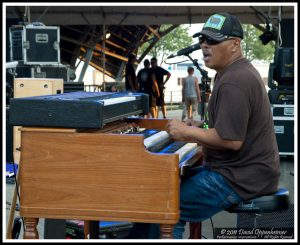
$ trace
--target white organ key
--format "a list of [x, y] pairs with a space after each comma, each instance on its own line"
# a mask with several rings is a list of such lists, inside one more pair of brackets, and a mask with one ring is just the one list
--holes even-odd
[[108, 105], [121, 103], [124, 102], [132, 101], [136, 100], [136, 97], [132, 96], [121, 96], [123, 97], [111, 98], [105, 99], [103, 100], [104, 104], [104, 106]]
[[188, 143], [186, 144], [175, 152], [175, 154], [179, 154], [179, 161], [181, 161], [181, 160], [185, 155], [186, 154], [196, 148], [197, 148], [198, 144], [196, 143]]
[[169, 137], [169, 134], [165, 131], [161, 131], [149, 137], [144, 140], [144, 144], [147, 149], [152, 146], [165, 139]]

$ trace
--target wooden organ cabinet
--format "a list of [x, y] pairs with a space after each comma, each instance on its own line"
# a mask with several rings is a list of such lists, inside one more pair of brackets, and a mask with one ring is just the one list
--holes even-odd
[[[18, 98], [31, 96], [46, 95], [58, 94], [63, 93], [63, 79], [57, 79], [43, 78], [45, 79], [37, 78], [14, 78], [14, 98]], [[20, 160], [20, 141], [21, 143], [20, 134], [20, 127], [13, 127], [13, 148], [14, 162], [19, 164]]]
[[[180, 176], [186, 168], [198, 161], [202, 154], [200, 147], [193, 147], [182, 155], [176, 154], [164, 153], [157, 149], [153, 150], [156, 145], [163, 144], [164, 148], [173, 143], [167, 136], [162, 140], [154, 137], [152, 142], [146, 147], [145, 136], [142, 132], [148, 129], [164, 132], [168, 119], [147, 119], [135, 117], [130, 117], [130, 108], [134, 108], [133, 113], [145, 114], [148, 110], [137, 104], [148, 104], [148, 100], [137, 94], [124, 96], [120, 92], [121, 102], [115, 97], [113, 102], [110, 93], [98, 93], [76, 92], [58, 95], [37, 97], [18, 99], [11, 101], [12, 125], [22, 125], [20, 173], [20, 215], [24, 217], [26, 229], [24, 233], [24, 238], [33, 239], [39, 238], [37, 227], [39, 218], [84, 220], [88, 224], [93, 221], [122, 221], [160, 224], [161, 230], [161, 238], [172, 238], [172, 229], [179, 219], [179, 194]], [[65, 115], [74, 117], [61, 120], [55, 117], [60, 115], [60, 105], [55, 104], [52, 108], [50, 104], [45, 105], [45, 97], [49, 103], [56, 103], [55, 97], [60, 104], [67, 96], [66, 103], [70, 101], [70, 96], [81, 101], [81, 96], [94, 98], [100, 94], [102, 98], [96, 100], [100, 105], [101, 116], [98, 128], [84, 128], [75, 126], [63, 127], [70, 124], [65, 120], [78, 121], [74, 112], [80, 112], [80, 102], [74, 110], [68, 106]], [[33, 115], [29, 118], [22, 120], [22, 115], [12, 116], [18, 113], [22, 114], [23, 106], [31, 106]], [[115, 106], [124, 114], [123, 118], [117, 118], [113, 113]], [[124, 97], [136, 97], [133, 99], [124, 102]], [[82, 103], [92, 100], [84, 99]], [[113, 103], [102, 103], [109, 100]], [[89, 118], [93, 115], [86, 115], [85, 118]], [[46, 117], [43, 116], [44, 109]], [[54, 116], [54, 122], [51, 121]]]

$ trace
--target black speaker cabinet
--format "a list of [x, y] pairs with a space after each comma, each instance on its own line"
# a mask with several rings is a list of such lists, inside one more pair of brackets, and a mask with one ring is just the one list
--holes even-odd
[[274, 129], [278, 146], [280, 156], [281, 155], [294, 155], [294, 105], [278, 104], [277, 105], [273, 104], [271, 108], [272, 108], [273, 119], [274, 125]]
[[[288, 210], [269, 213], [264, 213], [257, 216], [256, 217], [256, 228], [294, 228], [294, 204], [291, 204]], [[252, 214], [240, 213], [241, 214], [237, 214], [237, 227], [240, 228], [254, 228], [255, 219], [254, 221], [255, 216]]]
[[24, 61], [24, 64], [30, 65], [53, 64], [60, 64], [60, 31], [59, 27], [55, 26], [42, 26], [44, 25], [37, 26], [31, 24], [27, 25], [22, 25], [14, 26], [9, 28], [10, 44], [10, 57], [11, 61]]

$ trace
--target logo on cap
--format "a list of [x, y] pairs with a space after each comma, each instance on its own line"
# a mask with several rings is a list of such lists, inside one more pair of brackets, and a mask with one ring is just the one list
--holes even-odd
[[203, 28], [206, 28], [207, 27], [219, 30], [221, 30], [226, 19], [226, 17], [216, 14], [212, 16], [211, 16], [205, 24]]

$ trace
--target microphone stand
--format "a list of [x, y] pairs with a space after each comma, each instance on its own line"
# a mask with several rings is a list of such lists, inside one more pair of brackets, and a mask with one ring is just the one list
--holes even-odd
[[194, 66], [200, 71], [201, 75], [202, 86], [201, 91], [201, 120], [205, 120], [205, 113], [204, 111], [205, 107], [206, 95], [207, 89], [207, 85], [209, 81], [208, 74], [208, 72], [201, 68], [198, 63], [196, 59], [195, 61], [189, 54], [185, 55], [188, 56], [191, 61], [192, 61]]

